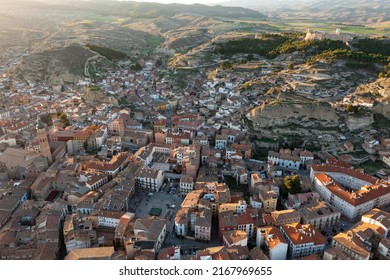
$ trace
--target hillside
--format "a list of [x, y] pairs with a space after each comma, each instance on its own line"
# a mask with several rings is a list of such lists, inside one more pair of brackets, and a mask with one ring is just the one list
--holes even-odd
[[[22, 0], [8, 1], [0, 0], [0, 23], [2, 27], [0, 34], [0, 65], [18, 65], [13, 72], [18, 77], [39, 81], [72, 81], [85, 71], [83, 58], [86, 50], [82, 47], [75, 49], [78, 53], [72, 54], [67, 51], [70, 45], [87, 46], [93, 51], [98, 53], [112, 61], [127, 60], [132, 63], [142, 58], [151, 56], [158, 47], [164, 52], [186, 50], [206, 42], [217, 34], [240, 28], [234, 23], [226, 23], [219, 17], [228, 17], [233, 20], [238, 18], [265, 19], [261, 13], [249, 9], [215, 6], [171, 4], [167, 5], [152, 3], [124, 2], [105, 0], [94, 1], [93, 5], [88, 1], [44, 1]], [[67, 73], [57, 79], [49, 73], [53, 68], [55, 73]], [[35, 63], [43, 73], [33, 73]], [[71, 61], [75, 58], [75, 63], [69, 64], [67, 60]], [[247, 29], [246, 24], [241, 27]]]
[[[304, 101], [279, 100], [270, 104], [253, 109], [248, 116], [253, 122], [254, 129], [260, 130], [263, 129], [272, 129], [278, 132], [292, 132], [310, 135], [314, 129], [320, 131], [326, 129], [330, 130], [335, 124], [339, 123], [339, 118], [337, 115], [335, 110], [325, 103], [315, 103]], [[311, 114], [316, 111], [315, 115]]]
[[19, 80], [28, 80], [34, 82], [45, 82], [49, 84], [55, 84], [74, 83], [78, 81], [87, 74], [85, 70], [88, 63], [92, 60], [94, 60], [98, 66], [108, 62], [104, 59], [82, 46], [78, 45], [70, 45], [70, 46], [62, 48], [50, 50], [32, 54], [23, 58], [21, 62], [11, 73]]
[[[239, 7], [232, 8], [219, 5], [213, 6], [209, 6], [198, 4], [189, 5], [181, 4], [166, 4], [142, 2], [124, 1], [98, 0], [93, 1], [95, 5], [91, 5], [89, 1], [70, 0], [66, 1], [54, 0], [46, 1], [34, 1], [34, 3], [30, 3], [27, 5], [42, 5], [42, 2], [46, 2], [45, 5], [48, 3], [53, 7], [60, 9], [67, 10], [73, 9], [81, 11], [95, 12], [105, 16], [125, 16], [139, 18], [154, 18], [162, 16], [169, 17], [179, 14], [189, 14], [201, 16], [216, 16], [234, 18], [255, 18], [259, 19], [265, 17], [260, 12], [245, 8]], [[20, 2], [24, 4], [29, 3], [22, 0], [18, 0], [15, 2]]]
[[390, 16], [388, 12], [390, 9], [390, 2], [385, 0], [374, 0], [370, 1], [360, 0], [345, 0], [341, 1], [335, 0], [282, 0], [278, 1], [246, 0], [241, 1], [235, 0], [223, 2], [223, 5], [230, 6], [239, 6], [257, 9], [267, 14], [268, 16], [286, 19], [300, 19], [318, 21], [343, 22], [355, 23], [370, 23], [387, 22], [390, 20]]
[[[74, 54], [74, 57], [83, 56], [85, 46], [112, 61], [125, 60], [132, 65], [140, 59], [162, 54], [169, 55], [177, 53], [171, 65], [187, 66], [194, 65], [198, 61], [206, 65], [216, 63], [221, 57], [231, 57], [238, 53], [243, 53], [264, 56], [271, 59], [284, 54], [290, 54], [297, 51], [306, 57], [317, 55], [312, 61], [325, 59], [328, 53], [323, 54], [324, 50], [342, 50], [348, 53], [348, 47], [341, 42], [327, 40], [303, 42], [304, 34], [274, 35], [265, 36], [261, 34], [284, 30], [273, 21], [266, 20], [262, 13], [248, 9], [234, 7], [170, 4], [170, 5], [102, 0], [94, 1], [94, 6], [87, 1], [56, 1], [33, 1], [17, 0], [12, 2], [0, 0], [0, 21], [2, 28], [0, 35], [0, 63], [4, 65], [18, 65], [14, 71], [16, 75], [34, 80], [57, 81], [49, 73], [54, 68], [56, 74], [58, 64], [62, 73], [68, 73], [58, 81], [74, 80], [70, 76], [74, 73], [78, 77], [85, 72], [85, 63], [83, 59], [71, 65], [69, 69], [63, 54], [68, 53], [67, 48], [72, 45], [79, 46], [80, 54]], [[36, 62], [47, 74], [27, 73], [34, 70], [33, 66]], [[251, 33], [252, 39], [245, 38], [232, 43], [226, 42], [225, 38], [238, 37], [246, 37]], [[312, 1], [301, 0], [299, 5], [310, 6], [309, 11], [315, 7]], [[378, 9], [386, 8], [388, 4], [383, 1], [376, 0]], [[276, 10], [284, 8], [279, 4], [287, 1], [278, 2]], [[376, 59], [372, 61], [382, 64], [384, 59]], [[59, 58], [55, 60], [53, 54], [59, 54]], [[268, 6], [263, 0], [260, 4]], [[307, 12], [304, 8], [298, 12]], [[5, 13], [12, 9], [12, 14]], [[370, 59], [373, 54], [367, 53]], [[70, 55], [69, 62], [74, 59]]]
[[328, 20], [342, 22], [352, 22], [371, 23], [389, 21], [390, 17], [388, 13], [390, 9], [390, 2], [385, 0], [375, 0], [371, 1], [357, 0], [353, 0], [337, 1], [335, 0], [319, 1], [318, 0], [302, 5], [301, 12], [296, 11], [296, 16], [299, 17], [307, 16], [312, 19]]
[[290, 8], [294, 6], [294, 5], [306, 3], [313, 1], [311, 0], [281, 0], [277, 1], [257, 0], [229, 0], [231, 1], [222, 2], [221, 5], [226, 6], [238, 6], [261, 10], [266, 11], [273, 10], [271, 9], [286, 8]]

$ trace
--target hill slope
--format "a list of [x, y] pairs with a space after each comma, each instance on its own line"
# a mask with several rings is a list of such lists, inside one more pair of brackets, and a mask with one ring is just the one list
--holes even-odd
[[388, 11], [390, 10], [390, 2], [385, 0], [374, 0], [370, 1], [360, 0], [284, 0], [277, 1], [247, 0], [237, 1], [239, 0], [233, 0], [223, 3], [223, 5], [232, 6], [239, 6], [251, 8], [266, 12], [269, 16], [292, 19], [319, 20], [335, 22], [366, 23], [372, 23], [385, 22], [390, 20], [390, 15]]
[[[189, 5], [179, 4], [166, 4], [142, 2], [124, 1], [98, 0], [94, 0], [92, 6], [90, 1], [70, 0], [65, 1], [55, 0], [35, 1], [34, 5], [42, 5], [42, 2], [46, 2], [44, 5], [50, 4], [52, 7], [66, 9], [75, 9], [82, 11], [96, 12], [103, 15], [128, 16], [140, 18], [153, 18], [161, 16], [173, 16], [179, 14], [184, 13], [202, 16], [217, 16], [235, 18], [265, 18], [259, 11], [255, 11], [250, 9], [241, 7], [237, 8], [225, 7], [219, 5], [213, 6], [209, 6], [198, 4]], [[25, 0], [16, 0], [16, 2], [25, 2]]]

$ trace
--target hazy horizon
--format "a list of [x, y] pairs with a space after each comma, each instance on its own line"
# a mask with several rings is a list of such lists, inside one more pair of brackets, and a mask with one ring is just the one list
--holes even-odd
[[[179, 0], [181, 1], [175, 0], [177, 1], [173, 0], [130, 0], [128, 1], [142, 2], [153, 2], [165, 4], [177, 3], [178, 4], [200, 4], [207, 5], [207, 4], [211, 5], [220, 3], [227, 2], [226, 0], [212, 0], [210, 4], [210, 0]], [[122, 1], [126, 1], [128, 0], [120, 0]]]
[[[186, 4], [184, 5], [200, 4], [208, 6], [222, 5], [227, 7], [232, 6], [248, 8], [259, 7], [270, 7], [283, 5], [291, 6], [292, 2], [295, 6], [295, 4], [308, 2], [314, 2], [318, 0], [276, 0], [270, 2], [266, 0], [72, 0], [68, 2], [73, 2], [77, 1], [82, 2], [91, 2], [91, 3], [104, 1], [109, 2], [111, 1], [116, 2], [138, 2], [166, 4]], [[67, 4], [59, 0], [21, 0], [23, 1], [38, 2], [52, 4]], [[0, 3], [9, 3], [9, 4], [17, 2], [17, 0], [0, 0]]]

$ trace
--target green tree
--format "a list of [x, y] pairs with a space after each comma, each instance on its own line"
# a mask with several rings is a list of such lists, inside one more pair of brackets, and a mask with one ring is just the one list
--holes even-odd
[[157, 66], [155, 67], [159, 67], [163, 65], [163, 60], [160, 58], [159, 57], [156, 61], [155, 65]]
[[103, 56], [104, 56], [109, 60], [113, 61], [118, 60], [124, 60], [128, 58], [127, 54], [117, 50], [112, 49], [107, 47], [94, 45], [90, 44], [85, 45], [91, 50], [98, 53]]
[[83, 142], [83, 147], [86, 152], [88, 148], [88, 142], [86, 141]]
[[142, 70], [142, 66], [137, 62], [136, 64], [131, 66], [131, 69], [137, 71], [138, 71]]
[[252, 54], [248, 54], [247, 57], [247, 61], [252, 61], [254, 59], [254, 55]]
[[359, 107], [357, 106], [352, 105], [352, 103], [350, 103], [347, 105], [345, 110], [348, 112], [353, 113], [355, 114], [359, 112]]
[[240, 90], [247, 90], [251, 88], [252, 87], [252, 83], [249, 81], [241, 85]]
[[70, 122], [65, 112], [61, 111], [58, 111], [56, 114], [57, 117], [60, 121], [62, 123], [66, 126], [69, 126], [70, 124]]
[[291, 176], [286, 176], [284, 179], [284, 184], [286, 189], [289, 193], [294, 194], [298, 193], [301, 189], [301, 186], [300, 179], [299, 175], [295, 175]]
[[224, 61], [220, 64], [220, 68], [224, 70], [228, 70], [232, 68], [233, 66], [234, 65], [230, 62], [228, 61]]

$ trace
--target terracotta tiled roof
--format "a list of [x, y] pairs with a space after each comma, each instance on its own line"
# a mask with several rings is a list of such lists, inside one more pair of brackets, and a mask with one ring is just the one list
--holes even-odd
[[251, 260], [268, 260], [268, 259], [264, 253], [257, 247], [254, 248], [249, 252], [249, 256]]
[[305, 225], [298, 223], [293, 223], [291, 224], [286, 224], [281, 226], [281, 227], [291, 241], [293, 243], [296, 245], [300, 244], [311, 243], [313, 242], [315, 246], [316, 245], [326, 244], [326, 240], [324, 236], [321, 234], [319, 230], [312, 225], [310, 224], [305, 224]]
[[265, 227], [267, 228], [263, 228], [266, 232], [265, 237], [266, 243], [267, 241], [268, 246], [271, 250], [275, 247], [281, 243], [287, 244], [287, 242], [278, 228], [274, 227]]
[[374, 208], [369, 212], [363, 215], [363, 217], [368, 218], [369, 218], [376, 221], [376, 222], [381, 224], [384, 227], [388, 229], [390, 229], [390, 213], [386, 212], [376, 208]]
[[331, 192], [338, 197], [345, 201], [354, 206], [360, 205], [364, 203], [372, 200], [379, 197], [390, 193], [390, 184], [386, 182], [383, 182], [380, 184], [369, 186], [364, 186], [359, 190], [352, 192], [348, 192], [347, 190], [337, 183], [329, 176], [323, 173], [321, 173], [314, 176]]
[[225, 240], [226, 240], [228, 244], [234, 244], [243, 240], [247, 239], [247, 234], [245, 231], [239, 230], [230, 230], [232, 231], [227, 231], [223, 232], [223, 236]]
[[378, 179], [375, 178], [369, 175], [354, 169], [346, 167], [341, 165], [340, 162], [338, 162], [334, 164], [327, 163], [329, 164], [316, 165], [318, 164], [313, 164], [311, 168], [316, 173], [340, 173], [351, 176], [364, 181], [371, 184], [376, 184], [378, 180]]
[[254, 223], [249, 211], [247, 211], [243, 214], [241, 214], [237, 216], [237, 219], [238, 225], [245, 225], [252, 224]]
[[357, 237], [352, 233], [346, 233], [342, 232], [333, 237], [333, 240], [338, 243], [343, 247], [346, 248], [355, 254], [363, 258], [367, 258], [367, 260], [370, 256], [370, 252], [366, 249], [365, 249], [363, 245]]

